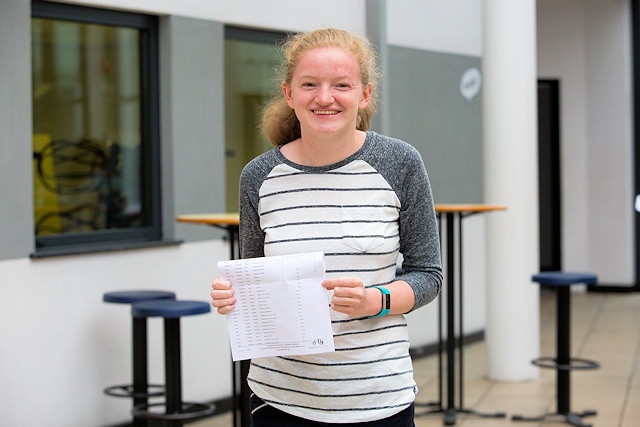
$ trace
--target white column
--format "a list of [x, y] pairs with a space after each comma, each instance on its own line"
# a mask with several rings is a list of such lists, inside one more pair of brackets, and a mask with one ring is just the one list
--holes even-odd
[[488, 377], [495, 380], [519, 381], [537, 378], [538, 371], [529, 361], [539, 355], [539, 289], [530, 279], [539, 267], [537, 125], [536, 15], [535, 0], [484, 0], [483, 106], [485, 203], [506, 204], [508, 210], [486, 214], [487, 294], [486, 344]]

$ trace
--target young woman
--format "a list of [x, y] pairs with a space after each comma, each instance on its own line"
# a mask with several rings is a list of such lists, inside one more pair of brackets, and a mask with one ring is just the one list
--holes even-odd
[[[252, 391], [251, 410], [252, 426], [323, 426], [328, 424], [396, 427], [413, 426], [414, 400], [417, 390], [413, 377], [406, 320], [403, 314], [427, 304], [437, 296], [442, 282], [439, 240], [431, 190], [424, 164], [418, 152], [405, 142], [368, 131], [375, 104], [378, 71], [369, 41], [339, 29], [323, 29], [291, 36], [283, 46], [282, 93], [265, 108], [262, 131], [275, 147], [247, 164], [240, 178], [240, 245], [242, 258], [322, 251], [325, 255], [326, 279], [323, 284], [331, 298], [331, 313], [335, 352], [294, 357], [266, 357], [252, 360], [247, 381]], [[212, 283], [211, 302], [220, 314], [227, 314], [236, 307], [232, 283], [217, 279]], [[402, 276], [395, 278], [398, 255], [402, 254]]]

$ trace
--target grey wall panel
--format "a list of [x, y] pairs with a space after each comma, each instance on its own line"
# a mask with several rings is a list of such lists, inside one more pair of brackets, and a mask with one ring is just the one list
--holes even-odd
[[210, 239], [221, 234], [210, 227], [174, 223], [176, 215], [192, 213], [225, 212], [224, 151], [224, 25], [212, 21], [172, 16], [163, 19], [161, 23], [161, 81], [162, 115], [163, 215], [164, 229], [169, 236], [189, 241]]
[[32, 146], [31, 126], [31, 91], [30, 0], [18, 0], [0, 2], [0, 70], [1, 80], [0, 85], [0, 260], [28, 257], [34, 249]]
[[[436, 203], [479, 203], [483, 201], [483, 155], [481, 90], [474, 96], [465, 98], [461, 92], [461, 80], [466, 71], [474, 68], [481, 71], [481, 58], [420, 50], [390, 45], [387, 76], [389, 87], [387, 110], [390, 118], [390, 135], [407, 141], [419, 150], [425, 162], [432, 186]], [[465, 90], [472, 92], [472, 86], [480, 82], [466, 82]]]

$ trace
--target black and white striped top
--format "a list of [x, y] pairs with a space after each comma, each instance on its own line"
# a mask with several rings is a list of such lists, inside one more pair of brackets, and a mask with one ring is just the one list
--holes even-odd
[[[325, 255], [326, 277], [354, 276], [361, 278], [366, 286], [390, 284], [394, 280], [399, 252], [403, 257], [403, 279], [411, 285], [415, 294], [415, 309], [432, 301], [440, 290], [442, 279], [439, 240], [431, 190], [423, 162], [417, 150], [403, 141], [368, 132], [364, 145], [359, 151], [337, 164], [320, 167], [308, 167], [289, 162], [276, 147], [251, 161], [242, 172], [240, 183], [240, 245], [242, 258], [322, 251]], [[352, 423], [386, 418], [404, 409], [413, 402], [417, 390], [413, 377], [407, 326], [404, 315], [392, 315], [380, 318], [353, 318], [332, 310], [331, 315], [336, 352], [295, 357], [275, 357], [252, 359], [248, 381], [250, 387], [261, 399], [279, 409], [303, 418], [332, 423]]]

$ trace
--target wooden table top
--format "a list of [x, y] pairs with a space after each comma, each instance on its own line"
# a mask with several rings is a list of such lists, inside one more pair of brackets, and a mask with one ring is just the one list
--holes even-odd
[[506, 205], [488, 204], [435, 204], [435, 211], [441, 213], [456, 213], [454, 212], [471, 213], [484, 212], [500, 210], [506, 210]]
[[209, 214], [186, 214], [177, 216], [176, 221], [183, 223], [203, 224], [210, 225], [239, 225], [239, 213], [211, 213]]
[[[176, 222], [186, 223], [212, 225], [239, 225], [239, 213], [203, 213], [201, 214], [187, 214], [176, 216]], [[435, 211], [439, 213], [472, 213], [493, 211], [506, 209], [506, 205], [486, 204], [435, 204]]]

